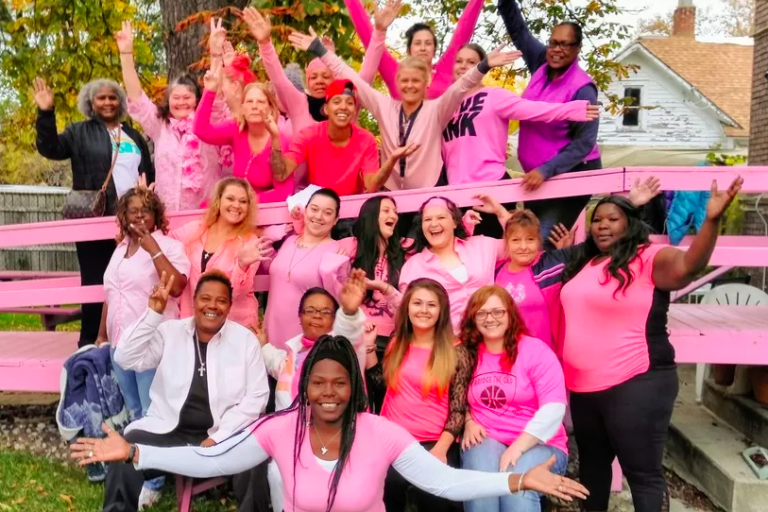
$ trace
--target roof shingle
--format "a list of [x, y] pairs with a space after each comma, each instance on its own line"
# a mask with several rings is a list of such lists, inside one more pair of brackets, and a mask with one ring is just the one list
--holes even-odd
[[688, 37], [672, 37], [639, 37], [638, 42], [645, 48], [693, 86], [739, 124], [742, 128], [725, 127], [726, 135], [738, 137], [749, 136], [753, 57], [753, 46], [737, 44], [700, 42]]

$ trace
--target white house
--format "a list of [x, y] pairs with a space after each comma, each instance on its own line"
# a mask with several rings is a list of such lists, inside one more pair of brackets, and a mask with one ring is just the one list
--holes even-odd
[[625, 64], [637, 65], [640, 69], [627, 78], [616, 81], [610, 86], [610, 92], [621, 97], [632, 97], [637, 108], [630, 108], [621, 114], [613, 115], [606, 113], [601, 117], [598, 141], [607, 160], [614, 164], [633, 165], [669, 164], [671, 158], [678, 165], [694, 163], [710, 151], [746, 153], [749, 135], [753, 50], [751, 38], [710, 40], [694, 37], [695, 9], [691, 0], [680, 0], [674, 16], [673, 35], [668, 37], [639, 37], [617, 55], [616, 60]]

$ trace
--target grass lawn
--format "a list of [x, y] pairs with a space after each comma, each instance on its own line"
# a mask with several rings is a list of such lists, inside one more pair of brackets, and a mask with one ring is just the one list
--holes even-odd
[[[27, 314], [16, 314], [2, 313], [0, 316], [0, 331], [42, 331], [43, 329], [41, 318], [39, 315]], [[79, 332], [81, 323], [78, 321], [73, 322], [57, 326], [57, 331]]]
[[[93, 512], [101, 509], [103, 497], [103, 484], [90, 484], [83, 471], [75, 467], [18, 452], [0, 451], [0, 472], [2, 483], [0, 487], [0, 512], [73, 512], [78, 511]], [[218, 512], [236, 510], [235, 502], [222, 496], [221, 491], [213, 490], [208, 494], [194, 500], [194, 512]], [[168, 478], [161, 502], [150, 510], [154, 512], [172, 512], [177, 510], [172, 479]]]

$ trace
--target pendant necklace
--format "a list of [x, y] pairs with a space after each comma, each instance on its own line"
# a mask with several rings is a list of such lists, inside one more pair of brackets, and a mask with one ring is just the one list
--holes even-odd
[[196, 351], [199, 363], [198, 374], [199, 372], [200, 377], [203, 377], [206, 371], [205, 363], [202, 359], [201, 350], [197, 333], [195, 329], [194, 338]]
[[[321, 445], [321, 454], [323, 455], [327, 454], [328, 451], [327, 444], [323, 442], [322, 438], [321, 438], [319, 433], [314, 424], [312, 426], [315, 432], [317, 438]], [[339, 430], [331, 439], [328, 443], [329, 444], [333, 442], [340, 434], [341, 433], [341, 429], [339, 429]]]
[[319, 246], [320, 242], [316, 243], [312, 248], [297, 261], [295, 265], [293, 263], [296, 252], [299, 247], [299, 243], [298, 239], [297, 239], [288, 267], [287, 278], [287, 282], [291, 282], [291, 274], [293, 269], [297, 266]]

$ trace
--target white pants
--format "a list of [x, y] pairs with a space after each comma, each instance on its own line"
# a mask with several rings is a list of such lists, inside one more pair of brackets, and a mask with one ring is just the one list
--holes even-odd
[[282, 478], [277, 465], [273, 459], [268, 466], [268, 480], [270, 491], [273, 512], [282, 512], [284, 508], [283, 489]]

